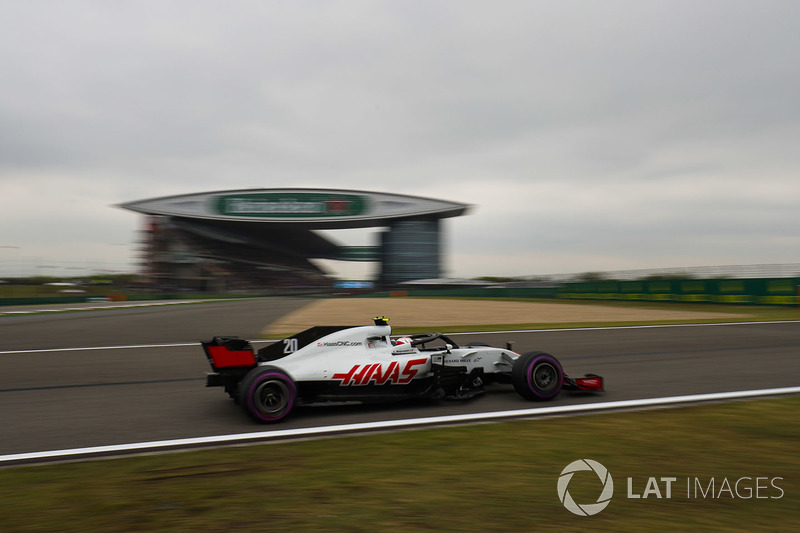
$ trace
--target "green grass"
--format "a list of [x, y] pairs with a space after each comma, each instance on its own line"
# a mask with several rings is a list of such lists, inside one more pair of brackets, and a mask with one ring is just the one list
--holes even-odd
[[[0, 469], [0, 529], [4, 531], [345, 531], [616, 531], [671, 530], [696, 531], [796, 531], [800, 529], [800, 426], [796, 421], [800, 397], [635, 412], [421, 430], [45, 466]], [[594, 517], [575, 517], [560, 504], [556, 492], [557, 477], [568, 462], [587, 457], [605, 464], [614, 478], [615, 492], [609, 507]], [[783, 477], [775, 482], [784, 493], [772, 488], [761, 493], [767, 499], [686, 498], [685, 479], [699, 478], [706, 485], [710, 479], [734, 481], [745, 476]], [[628, 476], [633, 478], [634, 492], [641, 493], [649, 477], [677, 476], [672, 499], [626, 499]], [[600, 485], [591, 473], [578, 473], [570, 485], [570, 492], [581, 504], [596, 500]]]

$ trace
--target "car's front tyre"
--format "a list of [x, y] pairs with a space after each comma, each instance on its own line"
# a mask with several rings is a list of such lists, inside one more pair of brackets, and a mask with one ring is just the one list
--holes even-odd
[[529, 352], [522, 355], [514, 361], [511, 374], [514, 388], [523, 398], [530, 400], [548, 400], [556, 396], [561, 390], [563, 383], [563, 370], [558, 360], [553, 356], [544, 352]]
[[253, 369], [245, 377], [239, 387], [239, 402], [245, 411], [259, 422], [270, 423], [277, 422], [287, 417], [297, 402], [297, 387], [291, 378], [281, 370], [274, 367], [261, 366]]

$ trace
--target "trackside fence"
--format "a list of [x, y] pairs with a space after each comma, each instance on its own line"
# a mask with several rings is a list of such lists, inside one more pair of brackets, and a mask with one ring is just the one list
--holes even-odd
[[660, 301], [711, 303], [749, 305], [781, 305], [798, 306], [798, 289], [800, 278], [752, 278], [746, 279], [649, 280], [645, 281], [607, 281], [572, 283], [566, 283], [560, 286], [557, 292], [557, 298], [574, 299]]

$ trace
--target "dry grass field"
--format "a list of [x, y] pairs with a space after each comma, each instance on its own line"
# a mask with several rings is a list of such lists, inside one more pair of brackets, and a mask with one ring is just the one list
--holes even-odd
[[387, 316], [394, 328], [413, 327], [423, 328], [463, 325], [589, 323], [726, 320], [748, 316], [735, 312], [737, 308], [731, 308], [731, 312], [698, 310], [658, 309], [643, 307], [597, 305], [577, 303], [448, 299], [394, 298], [339, 298], [317, 300], [269, 325], [261, 334], [266, 336], [296, 332], [315, 325], [368, 325], [374, 316]]

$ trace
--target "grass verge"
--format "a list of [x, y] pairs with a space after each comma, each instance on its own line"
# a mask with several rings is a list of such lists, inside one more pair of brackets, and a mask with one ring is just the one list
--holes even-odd
[[[263, 531], [267, 530], [324, 531], [529, 531], [542, 529], [564, 531], [640, 531], [645, 530], [738, 531], [800, 531], [800, 426], [796, 422], [800, 397], [646, 411], [433, 429], [46, 466], [0, 469], [0, 528], [4, 531]], [[593, 517], [574, 516], [559, 503], [555, 484], [563, 467], [580, 458], [595, 459], [607, 467], [615, 482], [614, 496], [608, 508]], [[601, 490], [595, 474], [579, 472], [568, 488], [578, 503], [594, 503]], [[676, 477], [670, 500], [661, 481], [661, 497], [627, 499], [627, 478], [631, 478], [633, 493], [642, 494], [650, 477]], [[698, 479], [706, 493], [712, 477], [716, 487], [705, 497], [687, 496], [686, 481]], [[745, 476], [738, 489], [747, 499], [719, 490], [726, 478], [731, 486]], [[763, 487], [755, 498], [756, 483]]]

